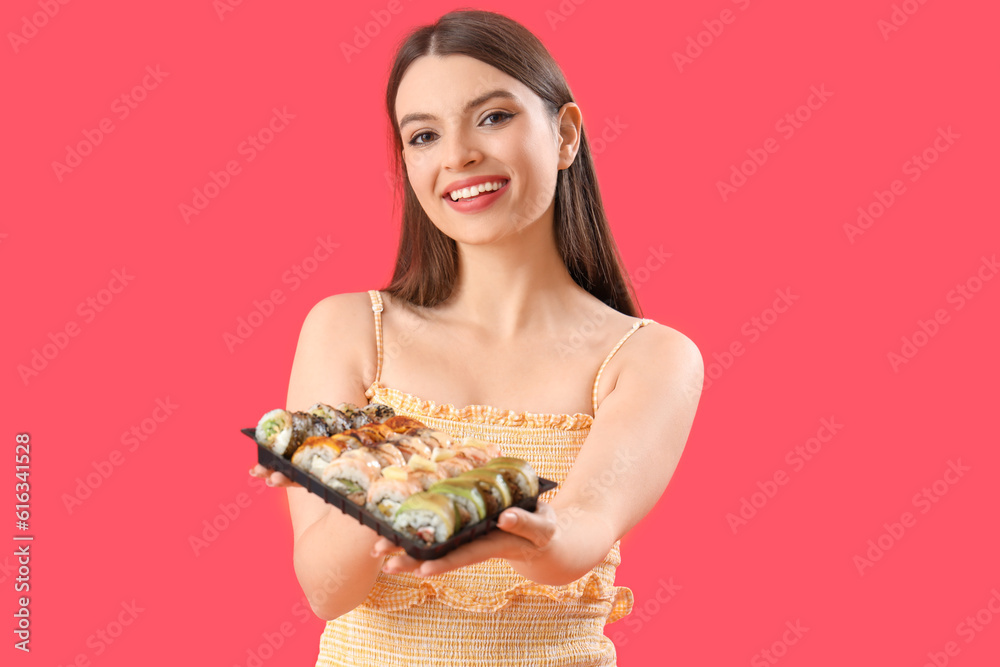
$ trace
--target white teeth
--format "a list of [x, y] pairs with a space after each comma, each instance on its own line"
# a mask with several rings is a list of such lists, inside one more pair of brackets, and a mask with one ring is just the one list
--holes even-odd
[[462, 199], [472, 198], [485, 191], [493, 191], [498, 189], [509, 181], [506, 180], [495, 182], [478, 184], [478, 185], [453, 191], [449, 193], [452, 200], [455, 201]]

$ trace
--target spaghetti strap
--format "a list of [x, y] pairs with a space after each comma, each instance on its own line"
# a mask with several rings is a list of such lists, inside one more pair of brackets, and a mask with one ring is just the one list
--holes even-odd
[[379, 290], [369, 290], [369, 294], [372, 302], [372, 309], [374, 313], [375, 323], [377, 362], [375, 377], [375, 382], [380, 381], [380, 376], [383, 358], [383, 342], [381, 322], [381, 313], [383, 310], [383, 303]]
[[600, 367], [595, 380], [592, 393], [593, 409], [595, 417], [598, 405], [597, 401], [598, 387], [600, 379], [604, 369], [610, 360], [631, 335], [635, 333], [639, 328], [653, 322], [651, 319], [644, 318], [634, 324], [632, 328], [622, 337], [608, 355]]

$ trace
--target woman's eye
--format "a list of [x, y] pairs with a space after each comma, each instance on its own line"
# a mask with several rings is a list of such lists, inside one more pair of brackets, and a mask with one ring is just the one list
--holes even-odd
[[429, 132], [425, 132], [414, 136], [409, 142], [410, 145], [418, 146], [427, 143], [426, 141], [416, 141], [421, 137], [433, 134]]
[[498, 124], [514, 116], [513, 114], [505, 112], [497, 111], [489, 114], [486, 118], [488, 119], [497, 116], [501, 118], [496, 122], [490, 124], [494, 125]]

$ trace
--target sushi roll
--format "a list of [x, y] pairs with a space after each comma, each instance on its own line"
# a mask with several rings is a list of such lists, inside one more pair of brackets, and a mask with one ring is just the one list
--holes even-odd
[[364, 506], [369, 488], [379, 477], [379, 473], [367, 462], [359, 458], [348, 458], [347, 455], [353, 452], [345, 452], [342, 456], [337, 458], [324, 469], [321, 475], [323, 482], [331, 488], [345, 495], [351, 502]]
[[475, 468], [475, 464], [469, 460], [463, 457], [456, 457], [439, 463], [439, 468], [450, 478], [455, 477], [465, 472], [470, 471]]
[[383, 442], [370, 449], [370, 450], [378, 460], [382, 468], [393, 466], [404, 466], [406, 463], [404, 456], [395, 446], [387, 442]]
[[435, 483], [428, 490], [429, 492], [438, 493], [450, 496], [458, 509], [461, 527], [479, 522], [487, 516], [487, 506], [482, 494], [474, 480], [451, 479]]
[[263, 415], [259, 421], [255, 433], [255, 439], [259, 444], [268, 448], [280, 456], [283, 456], [291, 441], [293, 433], [291, 412], [281, 409], [275, 409]]
[[339, 456], [346, 448], [330, 437], [313, 437], [306, 439], [293, 455], [291, 459], [292, 464], [301, 469], [311, 473], [319, 477], [327, 465]]
[[383, 470], [384, 476], [372, 483], [367, 493], [366, 508], [375, 515], [391, 520], [400, 506], [408, 497], [423, 490], [419, 483], [407, 479], [407, 472], [401, 468], [396, 468], [399, 472], [395, 478], [389, 470]]
[[423, 491], [410, 496], [402, 503], [393, 518], [393, 528], [427, 544], [432, 544], [445, 541], [455, 533], [457, 513], [454, 501], [446, 495]]
[[449, 448], [454, 440], [450, 435], [440, 430], [428, 428], [423, 428], [419, 429], [413, 429], [407, 433], [416, 437], [431, 447]]
[[532, 467], [525, 460], [512, 457], [499, 457], [492, 460], [480, 469], [495, 470], [502, 474], [510, 489], [515, 503], [519, 502], [523, 499], [537, 496], [539, 492], [539, 485], [537, 477]]
[[385, 441], [391, 436], [396, 435], [392, 430], [380, 423], [372, 423], [355, 429], [355, 433], [363, 433], [371, 436], [377, 442], [381, 442]]
[[363, 447], [364, 445], [361, 441], [348, 432], [343, 432], [331, 436], [331, 439], [341, 445], [346, 449], [358, 449]]
[[316, 403], [307, 410], [307, 412], [321, 418], [327, 425], [330, 434], [340, 433], [351, 428], [351, 422], [345, 414], [323, 403]]
[[307, 412], [302, 412], [298, 411], [292, 413], [293, 440], [298, 436], [300, 442], [309, 437], [323, 437], [331, 435], [326, 423], [322, 418]]
[[476, 467], [476, 463], [470, 459], [462, 455], [457, 455], [441, 460], [437, 461], [438, 466], [449, 478], [454, 477], [464, 472], [470, 471]]
[[395, 411], [390, 407], [384, 404], [372, 403], [360, 409], [368, 418], [373, 423], [380, 423], [394, 416], [395, 416]]
[[442, 480], [447, 479], [447, 473], [434, 462], [420, 455], [413, 455], [407, 462], [407, 469], [410, 470], [410, 478], [419, 482], [425, 491], [433, 484]]
[[460, 449], [467, 448], [473, 448], [481, 450], [485, 453], [488, 459], [498, 458], [502, 456], [502, 452], [500, 446], [494, 443], [485, 441], [472, 437], [465, 437], [458, 446]]
[[405, 435], [391, 440], [391, 443], [402, 452], [407, 462], [413, 455], [419, 455], [429, 459], [432, 454], [432, 448], [419, 438], [414, 436]]
[[381, 463], [379, 459], [369, 447], [364, 447], [359, 449], [343, 452], [338, 458], [342, 459], [355, 460], [361, 461], [372, 469], [377, 476], [381, 474]]
[[459, 457], [466, 459], [472, 462], [475, 468], [486, 464], [494, 457], [490, 457], [485, 450], [477, 447], [461, 447], [454, 450]]
[[371, 421], [365, 413], [354, 404], [345, 402], [337, 405], [336, 409], [340, 411], [346, 415], [351, 425], [351, 428], [357, 428], [366, 424]]
[[503, 476], [500, 472], [483, 468], [477, 468], [459, 475], [455, 480], [471, 480], [475, 482], [482, 493], [487, 506], [487, 514], [492, 515], [513, 505], [513, 498], [511, 492]]
[[384, 420], [383, 424], [392, 430], [397, 433], [403, 433], [410, 429], [427, 428], [422, 422], [406, 416], [400, 415], [396, 415]]
[[342, 434], [353, 438], [360, 442], [362, 445], [371, 447], [382, 442], [382, 439], [375, 433], [370, 430], [363, 430], [359, 428], [357, 429], [351, 429], [342, 433]]

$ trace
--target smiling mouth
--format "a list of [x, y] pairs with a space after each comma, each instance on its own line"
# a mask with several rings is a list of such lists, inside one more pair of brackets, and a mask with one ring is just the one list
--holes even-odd
[[481, 184], [467, 188], [458, 189], [444, 195], [444, 200], [449, 198], [453, 201], [469, 201], [475, 199], [483, 194], [495, 192], [503, 188], [509, 183], [509, 179], [503, 179], [503, 180]]

